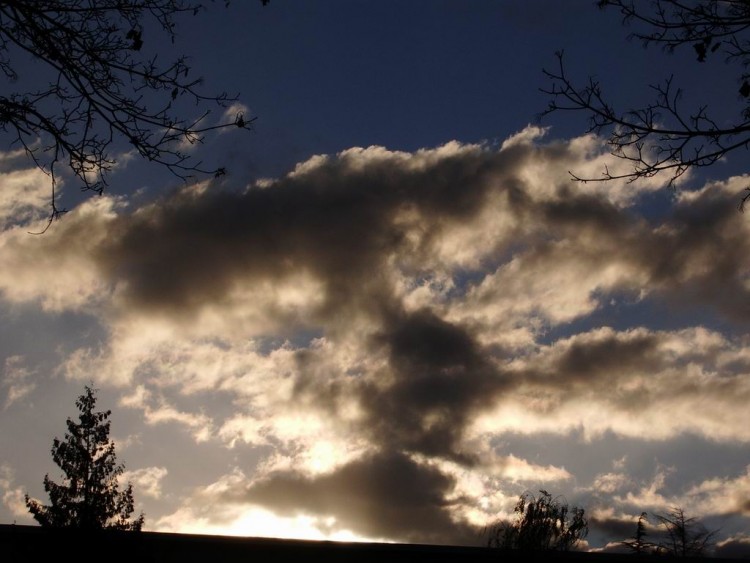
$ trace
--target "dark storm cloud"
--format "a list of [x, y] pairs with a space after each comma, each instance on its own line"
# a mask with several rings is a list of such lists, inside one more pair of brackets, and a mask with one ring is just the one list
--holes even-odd
[[403, 312], [389, 316], [382, 329], [369, 339], [370, 355], [386, 357], [388, 364], [375, 374], [332, 379], [326, 376], [315, 353], [308, 350], [298, 352], [296, 356], [299, 372], [295, 382], [295, 400], [303, 402], [312, 401], [335, 417], [346, 397], [354, 397], [363, 413], [357, 432], [369, 437], [378, 448], [388, 451], [407, 452], [448, 459], [471, 466], [475, 460], [474, 454], [462, 450], [461, 443], [467, 425], [481, 410], [494, 404], [499, 394], [508, 387], [508, 380], [491, 362], [488, 355], [465, 328], [442, 320], [431, 311], [424, 309], [413, 312]]
[[555, 364], [557, 374], [566, 385], [573, 381], [583, 382], [600, 377], [608, 378], [612, 373], [632, 372], [659, 371], [667, 360], [658, 349], [659, 339], [658, 335], [647, 333], [637, 335], [633, 338], [624, 339], [619, 335], [614, 333], [593, 341], [574, 341], [561, 355]]
[[367, 425], [379, 444], [399, 450], [414, 451], [425, 455], [444, 457], [470, 464], [474, 456], [460, 448], [466, 424], [482, 409], [494, 404], [499, 392], [507, 386], [505, 379], [490, 362], [486, 354], [463, 328], [446, 322], [426, 309], [389, 319], [384, 330], [374, 338], [375, 346], [385, 346], [392, 372], [387, 384], [376, 382], [364, 388], [361, 401], [367, 413]]
[[[614, 225], [626, 223], [611, 203], [570, 189], [568, 177], [551, 174], [552, 180], [541, 188], [523, 178], [527, 168], [560, 166], [583, 157], [573, 148], [560, 142], [541, 147], [514, 142], [501, 149], [453, 144], [413, 153], [393, 153], [380, 148], [352, 149], [331, 157], [315, 157], [282, 179], [241, 191], [212, 186], [202, 190], [190, 188], [122, 217], [97, 254], [100, 267], [119, 290], [127, 305], [143, 311], [156, 310], [180, 317], [207, 305], [225, 303], [227, 294], [246, 282], [274, 284], [304, 271], [323, 284], [324, 299], [319, 311], [326, 319], [350, 306], [362, 309], [388, 307], [393, 288], [383, 281], [383, 267], [396, 254], [402, 267], [412, 268], [416, 272], [435, 269], [435, 246], [450, 229], [471, 224], [486, 208], [489, 197], [503, 196], [504, 212], [515, 221], [545, 232], [556, 223], [612, 231]], [[492, 247], [477, 249], [480, 255], [491, 251]], [[499, 239], [494, 243], [501, 246], [511, 241]]]
[[[524, 369], [517, 373], [517, 378], [544, 390], [561, 392], [560, 397], [575, 398], [585, 391], [600, 390], [609, 390], [609, 393], [603, 393], [601, 398], [610, 401], [622, 401], [621, 407], [628, 408], [627, 400], [634, 393], [614, 392], [620, 386], [634, 376], [645, 374], [657, 374], [667, 367], [675, 364], [675, 358], [666, 354], [663, 348], [669, 335], [643, 330], [621, 333], [606, 328], [589, 333], [585, 333], [560, 341], [541, 351], [538, 355], [529, 357]], [[637, 400], [641, 403], [647, 398], [641, 395]], [[644, 392], [639, 385], [635, 394]]]
[[[485, 409], [492, 407], [510, 387], [529, 382], [556, 394], [599, 393], [624, 374], [657, 373], [675, 359], [659, 350], [660, 336], [648, 333], [580, 339], [539, 358], [526, 355], [512, 382], [497, 369], [499, 348], [478, 344], [492, 328], [476, 322], [487, 308], [496, 319], [506, 317], [518, 327], [534, 315], [559, 323], [591, 312], [590, 294], [622, 290], [680, 298], [698, 293], [700, 301], [728, 305], [727, 289], [743, 296], [741, 251], [747, 244], [728, 190], [715, 188], [683, 196], [661, 223], [650, 224], [622, 206], [623, 199], [571, 188], [568, 178], [553, 174], [556, 167], [582, 156], [564, 142], [540, 146], [512, 142], [501, 149], [454, 145], [412, 153], [394, 153], [379, 148], [353, 149], [331, 157], [315, 157], [284, 178], [242, 191], [191, 188], [124, 217], [98, 255], [129, 315], [160, 313], [180, 319], [212, 306], [235, 308], [232, 291], [258, 285], [275, 288], [303, 272], [320, 285], [297, 309], [283, 310], [272, 297], [249, 297], [240, 305], [262, 310], [280, 326], [294, 331], [309, 322], [334, 344], [358, 322], [362, 339], [357, 353], [385, 360], [374, 372], [371, 365], [352, 378], [344, 365], [339, 377], [327, 377], [315, 351], [298, 352], [295, 394], [335, 416], [347, 399], [356, 401], [364, 416], [357, 430], [380, 449], [441, 457], [469, 465], [475, 460], [462, 444], [468, 425]], [[465, 271], [485, 281], [508, 266], [508, 251], [513, 251], [514, 270], [456, 317], [432, 302], [420, 310], [408, 307], [393, 272], [414, 280], [442, 268], [459, 284], [463, 262], [441, 263], [454, 247], [450, 237], [464, 227], [483, 229], [482, 214], [489, 208], [507, 228], [496, 240], [483, 240]], [[637, 398], [638, 385], [618, 395], [621, 409], [646, 408], [653, 403]], [[478, 284], [468, 284], [447, 296], [448, 308], [462, 301]], [[570, 267], [557, 287], [536, 286], [537, 281]], [[508, 291], [503, 285], [511, 276], [526, 281]], [[612, 272], [604, 282], [596, 277], [601, 269]], [[566, 312], [554, 321], [557, 305]]]
[[476, 544], [479, 540], [479, 530], [454, 522], [450, 516], [450, 503], [446, 500], [455, 485], [453, 479], [434, 468], [418, 464], [405, 455], [392, 452], [378, 452], [352, 462], [328, 474], [315, 477], [303, 477], [292, 471], [273, 473], [263, 480], [249, 486], [242, 496], [244, 501], [263, 505], [281, 515], [309, 514], [334, 516], [345, 528], [366, 537], [385, 538], [408, 542], [444, 544]]
[[623, 213], [619, 208], [612, 203], [599, 196], [578, 193], [569, 187], [563, 185], [558, 190], [556, 199], [543, 202], [539, 205], [539, 211], [541, 218], [540, 226], [556, 231], [560, 229], [567, 229], [578, 235], [583, 232], [606, 233], [613, 238], [619, 238], [628, 228], [632, 227], [632, 218]]
[[[373, 316], [396, 314], [401, 308], [390, 274], [395, 269], [415, 278], [442, 269], [452, 276], [460, 276], [462, 267], [475, 276], [487, 275], [513, 252], [524, 266], [553, 272], [571, 261], [570, 253], [554, 261], [559, 244], [577, 248], [589, 271], [617, 268], [621, 279], [607, 282], [614, 288], [716, 307], [735, 319], [749, 318], [744, 260], [747, 254], [746, 217], [736, 211], [737, 192], [715, 186], [679, 197], [672, 213], [659, 222], [648, 223], [630, 209], [626, 194], [638, 189], [615, 186], [597, 191], [570, 182], [564, 171], [574, 162], [587, 162], [595, 145], [558, 142], [535, 146], [530, 131], [518, 135], [528, 140], [508, 142], [500, 149], [452, 144], [432, 150], [398, 153], [379, 148], [351, 149], [331, 157], [314, 157], [286, 177], [242, 190], [190, 187], [148, 206], [126, 212], [94, 229], [97, 238], [82, 247], [81, 239], [91, 240], [91, 213], [79, 221], [70, 216], [58, 237], [77, 241], [56, 254], [71, 255], [78, 249], [93, 261], [106, 286], [115, 287], [120, 304], [132, 314], [161, 314], [181, 321], [209, 307], [233, 307], [233, 293], [250, 287], [272, 289], [281, 284], [295, 284], [303, 274], [320, 286], [304, 318], [260, 295], [254, 304], [279, 325], [306, 322], [320, 324], [355, 313]], [[12, 239], [6, 247], [19, 255], [8, 257], [17, 278], [22, 272], [15, 266], [32, 251], [40, 263], [43, 250]], [[25, 296], [32, 290], [24, 291], [0, 280], [6, 294]], [[450, 238], [462, 229], [475, 229], [475, 234], [459, 242]], [[479, 234], [498, 223], [503, 228], [482, 240]], [[543, 310], [546, 304], [530, 294], [530, 308]], [[464, 252], [472, 257], [450, 264], [451, 256]], [[498, 216], [494, 225], [481, 215], [490, 210]], [[584, 287], [582, 295], [597, 288]]]
[[207, 303], [219, 302], [242, 280], [281, 280], [300, 271], [310, 273], [325, 284], [324, 310], [329, 312], [351, 303], [367, 308], [366, 299], [388, 299], [389, 290], [378, 276], [384, 260], [403, 244], [405, 229], [393, 223], [396, 214], [409, 206], [426, 218], [423, 235], [425, 243], [446, 223], [466, 221], [480, 210], [489, 185], [488, 175], [499, 161], [496, 153], [468, 149], [413, 170], [396, 157], [373, 158], [358, 152], [318, 162], [267, 187], [254, 187], [242, 192], [210, 188], [202, 192], [188, 190], [131, 215], [100, 256], [111, 277], [119, 281], [130, 306], [184, 313]]
[[748, 271], [748, 217], [737, 210], [741, 189], [732, 190], [730, 182], [726, 188], [710, 185], [695, 194], [686, 194], [677, 201], [669, 217], [653, 231], [644, 231], [636, 238], [631, 239], [624, 249], [634, 264], [649, 275], [648, 287], [660, 293], [667, 300], [684, 307], [704, 304], [712, 306], [728, 318], [745, 323], [750, 321], [750, 289], [746, 282]]

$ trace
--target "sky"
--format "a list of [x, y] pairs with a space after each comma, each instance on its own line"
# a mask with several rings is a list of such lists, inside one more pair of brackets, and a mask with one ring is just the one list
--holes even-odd
[[346, 540], [485, 545], [487, 527], [511, 514], [519, 495], [544, 490], [586, 510], [591, 530], [583, 548], [609, 551], [634, 533], [638, 516], [681, 507], [717, 533], [719, 555], [750, 555], [750, 354], [747, 350], [749, 222], [736, 208], [748, 180], [742, 152], [669, 188], [663, 176], [633, 182], [575, 183], [570, 176], [628, 169], [608, 153], [605, 139], [588, 133], [585, 114], [538, 116], [549, 102], [543, 68], [554, 69], [558, 49], [578, 83], [596, 75], [617, 106], [648, 102], [651, 85], [671, 75], [684, 89], [684, 106], [710, 101], [722, 120], [740, 109], [734, 69], [724, 64], [700, 64], [690, 52], [668, 54], [633, 43], [618, 16], [586, 1], [281, 1], [221, 4], [179, 23], [176, 45], [156, 43], [161, 57], [185, 52], [209, 89], [240, 94], [238, 108], [257, 118], [252, 130], [215, 134], [190, 150], [197, 160], [228, 167], [225, 178], [184, 181], [123, 151], [105, 196], [81, 195], [73, 179], [62, 174], [60, 204], [70, 210], [42, 236], [30, 235], [45, 225], [50, 181], [7, 141], [0, 153], [0, 523], [32, 524], [23, 494], [46, 501], [41, 479], [61, 477], [49, 454], [53, 438], [62, 436], [85, 384], [96, 386], [101, 409], [111, 409], [112, 437], [150, 531]]

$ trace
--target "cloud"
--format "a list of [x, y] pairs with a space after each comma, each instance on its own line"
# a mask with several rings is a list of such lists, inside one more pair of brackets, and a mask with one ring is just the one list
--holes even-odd
[[[504, 434], [600, 437], [608, 433], [656, 442], [689, 433], [730, 444], [750, 441], [745, 407], [750, 396], [747, 339], [688, 320], [678, 328], [648, 328], [648, 320], [603, 327], [598, 319], [617, 307], [637, 315], [654, 303], [708, 310], [719, 320], [743, 326], [748, 320], [748, 226], [734, 200], [748, 179], [736, 178], [678, 194], [671, 209], [648, 219], [639, 215], [639, 199], [657, 189], [658, 181], [574, 186], [566, 171], [600, 170], [607, 157], [600, 139], [590, 135], [567, 141], [544, 141], [542, 129], [528, 128], [498, 147], [453, 142], [408, 153], [373, 146], [311, 157], [285, 176], [241, 188], [197, 183], [140, 206], [104, 196], [78, 206], [42, 238], [25, 235], [27, 227], [11, 226], [0, 234], [0, 294], [7, 303], [36, 303], [49, 314], [74, 310], [100, 321], [98, 340], [66, 355], [61, 370], [67, 377], [120, 387], [121, 405], [142, 411], [146, 424], [174, 423], [199, 441], [216, 441], [229, 448], [265, 452], [255, 475], [235, 474], [222, 488], [198, 491], [159, 526], [240, 526], [250, 514], [274, 514], [312, 530], [415, 541], [471, 542], [482, 520], [512, 507], [514, 487], [575, 481], [569, 467], [498, 453]], [[597, 476], [589, 494], [617, 494], [622, 504], [670, 500], [656, 482], [644, 484], [617, 470]], [[196, 508], [200, 495], [231, 497], [231, 504], [217, 511]], [[720, 498], [723, 485], [706, 482], [696, 494]]]
[[597, 492], [607, 494], [612, 494], [632, 484], [632, 479], [625, 474], [621, 473], [605, 473], [596, 476], [592, 485], [592, 489]]
[[509, 378], [516, 382], [515, 392], [506, 400], [499, 400], [492, 412], [481, 414], [474, 422], [472, 433], [511, 431], [525, 433], [543, 432], [568, 433], [580, 428], [588, 438], [598, 437], [609, 431], [640, 439], [665, 440], [687, 432], [718, 440], [746, 442], [750, 437], [742, 404], [750, 397], [743, 341], [731, 341], [718, 333], [699, 328], [670, 331], [656, 331], [640, 328], [620, 332], [605, 327], [558, 340], [549, 345], [539, 347], [536, 353], [517, 358], [508, 366]]
[[158, 519], [153, 525], [155, 530], [163, 532], [194, 533], [205, 534], [287, 538], [338, 541], [387, 541], [388, 538], [365, 537], [348, 529], [346, 523], [338, 522], [333, 516], [305, 515], [301, 514], [290, 516], [281, 515], [257, 505], [235, 502], [227, 502], [226, 493], [243, 485], [248, 479], [241, 470], [237, 469], [207, 486], [196, 488], [190, 495], [182, 499], [182, 504], [174, 512]]
[[20, 519], [22, 523], [30, 522], [31, 518], [25, 503], [25, 494], [22, 487], [17, 487], [15, 481], [15, 473], [12, 467], [7, 463], [0, 463], [0, 499], [2, 503], [13, 517]]
[[[26, 150], [22, 148], [17, 150], [5, 151], [0, 151], [0, 231], [46, 219], [51, 211], [52, 183], [50, 176], [37, 167], [29, 167], [29, 159]], [[59, 195], [62, 187], [62, 182], [58, 180], [56, 187]], [[30, 149], [39, 148], [40, 144], [36, 142]]]
[[[234, 102], [227, 107], [218, 121], [217, 124], [231, 123], [236, 122], [237, 118], [241, 116], [246, 122], [252, 118], [250, 108], [242, 103]], [[221, 133], [227, 131], [226, 129], [219, 129], [218, 132]]]
[[3, 378], [2, 387], [8, 388], [4, 408], [7, 409], [13, 404], [19, 401], [31, 393], [36, 387], [36, 383], [27, 380], [32, 373], [24, 364], [25, 358], [22, 356], [14, 355], [6, 358], [3, 373]]
[[375, 442], [395, 450], [403, 450], [471, 462], [472, 454], [461, 449], [463, 433], [472, 415], [493, 404], [497, 396], [507, 385], [503, 376], [483, 354], [469, 334], [461, 327], [445, 322], [428, 311], [418, 311], [389, 321], [384, 331], [374, 336], [374, 347], [383, 347], [391, 369], [388, 374], [363, 385], [361, 403], [366, 413], [365, 427], [373, 434]]
[[726, 558], [747, 559], [750, 555], [750, 536], [743, 534], [739, 534], [717, 542], [714, 550], [713, 555], [720, 558]]
[[50, 212], [51, 190], [51, 179], [37, 168], [4, 171], [4, 163], [0, 157], [0, 231], [19, 225], [25, 225], [33, 220], [42, 218]]
[[[636, 514], [617, 510], [611, 506], [607, 507], [596, 507], [592, 510], [587, 510], [589, 521], [590, 532], [601, 534], [608, 538], [612, 538], [617, 541], [611, 541], [603, 547], [600, 551], [619, 553], [631, 553], [627, 547], [623, 546], [621, 542], [634, 536], [640, 513]], [[657, 529], [645, 519], [644, 524], [647, 536], [644, 541], [654, 541]]]
[[195, 490], [173, 514], [158, 522], [155, 528], [166, 531], [178, 528], [205, 532], [214, 529], [240, 530], [247, 520], [262, 514], [269, 522], [283, 521], [299, 530], [295, 536], [322, 539], [350, 537], [412, 542], [479, 545], [485, 543], [481, 531], [499, 516], [510, 514], [518, 496], [504, 494], [501, 482], [557, 482], [571, 479], [571, 474], [560, 468], [539, 466], [514, 456], [485, 458], [481, 466], [472, 468], [450, 461], [438, 461], [427, 456], [412, 456], [386, 451], [373, 451], [349, 459], [324, 471], [310, 471], [295, 463], [264, 463], [252, 477], [237, 470], [204, 487]]
[[55, 223], [62, 227], [54, 230], [54, 236], [32, 236], [28, 231], [39, 232], [46, 226], [46, 219], [8, 228], [0, 234], [0, 257], [4, 266], [0, 273], [0, 296], [12, 303], [37, 302], [45, 310], [50, 312], [77, 311], [93, 312], [99, 311], [102, 304], [110, 299], [111, 281], [103, 277], [97, 256], [121, 205], [116, 199], [105, 197], [90, 200], [66, 214], [66, 221]]
[[139, 494], [142, 494], [155, 499], [161, 498], [162, 494], [162, 482], [168, 474], [167, 468], [163, 467], [147, 467], [132, 471], [125, 471], [121, 474], [119, 479], [121, 483], [132, 483]]
[[735, 477], [716, 477], [705, 480], [686, 491], [685, 495], [688, 500], [691, 511], [703, 515], [713, 515], [740, 514], [750, 519], [750, 464], [746, 469], [745, 473]]
[[566, 481], [574, 477], [565, 468], [548, 465], [546, 466], [535, 464], [511, 454], [501, 459], [497, 459], [493, 465], [497, 465], [501, 468], [500, 475], [505, 478], [513, 482], [533, 482], [537, 483], [544, 482]]
[[[657, 543], [665, 540], [663, 527], [657, 516], [668, 514], [677, 507], [685, 512], [686, 518], [696, 519], [696, 526], [703, 526], [710, 531], [720, 521], [732, 539], [718, 542], [716, 556], [723, 551], [741, 553], [746, 547], [746, 538], [741, 535], [731, 537], [734, 530], [745, 528], [750, 514], [750, 486], [750, 468], [746, 467], [743, 473], [734, 476], [712, 477], [693, 484], [686, 483], [680, 479], [680, 473], [684, 468], [658, 465], [651, 479], [643, 479], [621, 473], [610, 473], [598, 475], [588, 490], [594, 494], [589, 500], [592, 532], [619, 540], [633, 538], [636, 530], [636, 523], [642, 511], [647, 511], [643, 522], [647, 533], [646, 541]], [[627, 551], [618, 543], [611, 543], [606, 550], [611, 551]]]
[[155, 396], [143, 386], [137, 386], [133, 393], [121, 399], [120, 404], [126, 407], [142, 409], [145, 423], [151, 425], [169, 423], [176, 423], [190, 429], [196, 441], [201, 442], [209, 439], [213, 431], [213, 425], [210, 417], [202, 413], [193, 413], [182, 411], [170, 404], [161, 396]]
[[454, 479], [435, 469], [418, 464], [404, 455], [392, 453], [377, 453], [354, 461], [329, 474], [313, 478], [305, 478], [294, 472], [273, 473], [265, 479], [251, 484], [243, 494], [247, 501], [267, 506], [280, 514], [289, 515], [301, 513], [331, 515], [338, 521], [347, 523], [353, 531], [372, 537], [387, 537], [402, 541], [425, 543], [457, 544], [476, 543], [477, 530], [453, 520], [446, 499], [455, 485]]
[[632, 490], [627, 492], [624, 496], [615, 495], [613, 498], [616, 502], [630, 505], [641, 510], [650, 509], [662, 510], [672, 505], [671, 500], [664, 496], [663, 492], [665, 485], [668, 476], [676, 471], [676, 467], [669, 467], [659, 466], [656, 471], [653, 477], [649, 482], [644, 484], [634, 492]]
[[[537, 193], [555, 199], [561, 195], [567, 195], [574, 200], [578, 196], [607, 200], [618, 207], [626, 207], [643, 194], [662, 189], [666, 183], [662, 175], [656, 175], [649, 178], [640, 178], [636, 182], [618, 181], [599, 182], [593, 181], [576, 183], [574, 188], [568, 190], [565, 186], [570, 187], [573, 174], [580, 178], [600, 178], [602, 170], [608, 170], [612, 176], [631, 173], [631, 162], [620, 158], [613, 158], [606, 140], [594, 134], [588, 134], [560, 142], [554, 142], [541, 146], [541, 140], [549, 133], [549, 128], [530, 125], [506, 139], [501, 145], [500, 150], [506, 150], [516, 147], [526, 148], [525, 154], [530, 154], [536, 166], [524, 166], [521, 172], [521, 179], [534, 186]], [[683, 176], [679, 181], [678, 185], [682, 184], [687, 178]]]
[[[729, 283], [738, 299], [744, 294], [742, 260], [746, 228], [729, 203], [743, 180], [739, 178], [679, 197], [674, 215], [655, 227], [623, 209], [619, 188], [635, 197], [652, 188], [637, 184], [614, 184], [595, 193], [573, 189], [558, 167], [589, 161], [596, 139], [588, 137], [566, 142], [538, 143], [539, 132], [532, 128], [500, 149], [455, 143], [405, 154], [376, 147], [350, 149], [333, 156], [314, 156], [280, 180], [235, 191], [192, 186], [166, 198], [130, 211], [106, 198], [80, 206], [41, 244], [7, 233], [1, 253], [22, 278], [31, 265], [63, 274], [53, 287], [7, 281], [0, 284], [8, 300], [19, 301], [40, 299], [50, 307], [69, 308], [107, 298], [116, 315], [140, 316], [207, 334], [228, 328], [247, 334], [283, 333], [289, 326], [334, 328], [339, 318], [365, 317], [379, 319], [408, 304], [443, 301], [452, 320], [480, 323], [485, 334], [530, 325], [525, 344], [533, 341], [535, 322], [558, 324], [586, 315], [602, 306], [602, 296], [617, 290], [642, 296], [679, 287], [729, 311], [722, 289]], [[478, 282], [465, 285], [464, 275], [469, 273]], [[75, 279], [64, 278], [72, 270], [79, 272]]]

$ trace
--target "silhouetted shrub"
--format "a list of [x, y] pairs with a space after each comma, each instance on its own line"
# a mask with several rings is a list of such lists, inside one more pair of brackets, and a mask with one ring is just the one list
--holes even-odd
[[510, 522], [501, 522], [492, 527], [490, 533], [489, 546], [504, 549], [513, 549], [530, 551], [543, 550], [568, 551], [588, 534], [588, 523], [582, 508], [569, 508], [567, 503], [559, 497], [554, 498], [546, 490], [540, 490], [540, 495], [536, 497], [528, 492], [521, 495], [514, 509], [515, 519]]

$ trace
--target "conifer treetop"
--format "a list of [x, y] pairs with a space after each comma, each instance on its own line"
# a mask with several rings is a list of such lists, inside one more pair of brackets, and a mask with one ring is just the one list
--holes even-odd
[[62, 482], [58, 483], [45, 474], [44, 487], [50, 499], [50, 505], [44, 505], [26, 495], [26, 503], [30, 512], [41, 526], [54, 528], [67, 527], [92, 530], [107, 528], [139, 532], [144, 522], [143, 513], [131, 521], [131, 516], [134, 511], [132, 483], [120, 492], [118, 479], [124, 470], [124, 465], [117, 463], [114, 443], [109, 439], [111, 411], [96, 411], [96, 389], [86, 385], [84, 393], [75, 401], [80, 415], [78, 421], [67, 418], [67, 431], [63, 440], [55, 438], [51, 451], [53, 460], [61, 469], [64, 475]]

